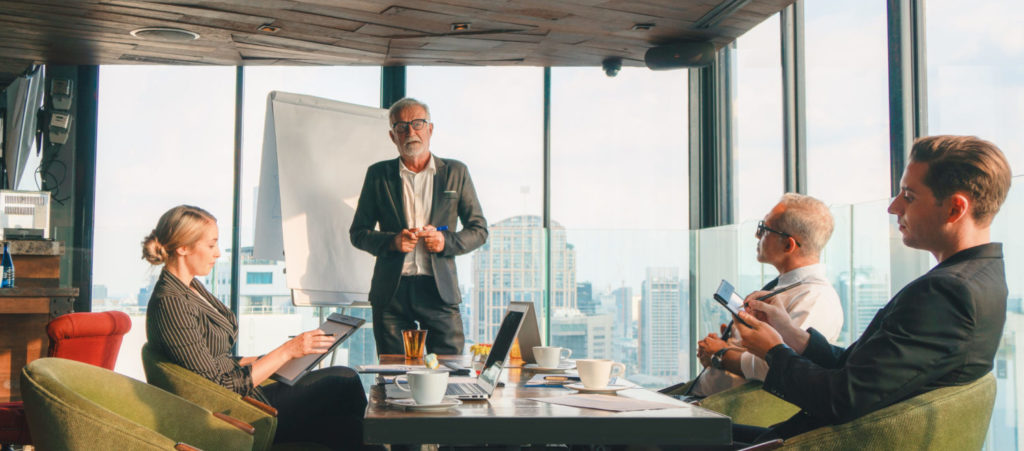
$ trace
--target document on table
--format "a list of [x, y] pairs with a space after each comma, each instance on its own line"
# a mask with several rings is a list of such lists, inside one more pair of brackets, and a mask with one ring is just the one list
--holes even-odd
[[564, 396], [532, 398], [529, 399], [536, 401], [566, 406], [623, 412], [632, 411], [666, 409], [683, 407], [681, 405], [648, 401], [617, 396], [613, 395], [593, 394], [576, 394]]

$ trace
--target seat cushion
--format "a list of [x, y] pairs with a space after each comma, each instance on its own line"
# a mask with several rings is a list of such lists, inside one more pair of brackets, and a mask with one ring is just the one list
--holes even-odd
[[22, 402], [13, 402], [9, 403], [0, 403], [0, 444], [22, 445], [27, 444], [31, 444], [31, 439]]

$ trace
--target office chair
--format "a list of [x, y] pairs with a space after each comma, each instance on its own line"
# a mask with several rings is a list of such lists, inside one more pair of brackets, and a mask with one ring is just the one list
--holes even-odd
[[762, 381], [749, 381], [744, 384], [712, 395], [705, 398], [698, 403], [702, 407], [723, 414], [732, 418], [733, 423], [763, 427], [767, 427], [786, 420], [801, 410], [796, 406], [762, 390]]
[[[123, 337], [132, 328], [129, 316], [122, 312], [81, 312], [63, 315], [51, 321], [47, 326], [47, 333], [50, 339], [47, 356], [75, 360], [113, 370]], [[13, 451], [12, 445], [32, 445], [31, 435], [25, 417], [23, 402], [0, 403], [0, 443], [3, 451]]]
[[42, 451], [55, 450], [123, 449], [128, 450], [189, 450], [193, 449], [222, 450], [252, 449], [252, 427], [220, 413], [214, 413], [155, 387], [106, 369], [71, 360], [55, 358], [42, 358], [29, 363], [21, 372], [21, 383], [26, 415], [33, 434], [34, 446]]

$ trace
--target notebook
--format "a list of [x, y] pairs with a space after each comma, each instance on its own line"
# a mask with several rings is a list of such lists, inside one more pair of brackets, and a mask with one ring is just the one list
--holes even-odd
[[[512, 303], [520, 305], [510, 305], [492, 345], [489, 355], [479, 376], [475, 378], [460, 378], [449, 382], [445, 396], [460, 399], [488, 399], [498, 385], [498, 380], [505, 365], [513, 342], [518, 333], [529, 308], [521, 303]], [[403, 392], [390, 384], [386, 389], [388, 398], [401, 398], [410, 396], [407, 392]]]
[[337, 313], [332, 313], [318, 329], [327, 334], [334, 334], [335, 341], [330, 347], [328, 351], [322, 354], [311, 354], [295, 359], [290, 360], [270, 377], [275, 380], [290, 386], [295, 384], [299, 379], [317, 366], [322, 359], [335, 350], [337, 346], [354, 334], [358, 328], [364, 324], [366, 320]]

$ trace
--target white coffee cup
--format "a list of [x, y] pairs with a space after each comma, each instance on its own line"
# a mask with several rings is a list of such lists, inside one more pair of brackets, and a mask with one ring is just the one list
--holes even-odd
[[[416, 370], [396, 377], [394, 383], [400, 390], [411, 392], [413, 399], [417, 405], [432, 405], [439, 404], [445, 395], [448, 382], [449, 373], [446, 371]], [[402, 381], [406, 382], [409, 387], [403, 386]]]
[[[572, 353], [572, 349], [553, 346], [533, 346], [532, 351], [538, 367], [543, 368], [557, 368], [563, 359], [568, 359]], [[565, 351], [565, 355], [563, 356], [563, 351]]]
[[622, 363], [618, 363], [605, 359], [576, 359], [576, 365], [579, 376], [584, 387], [591, 389], [602, 389], [608, 386], [609, 381], [613, 377], [621, 376], [625, 372], [625, 367]]

